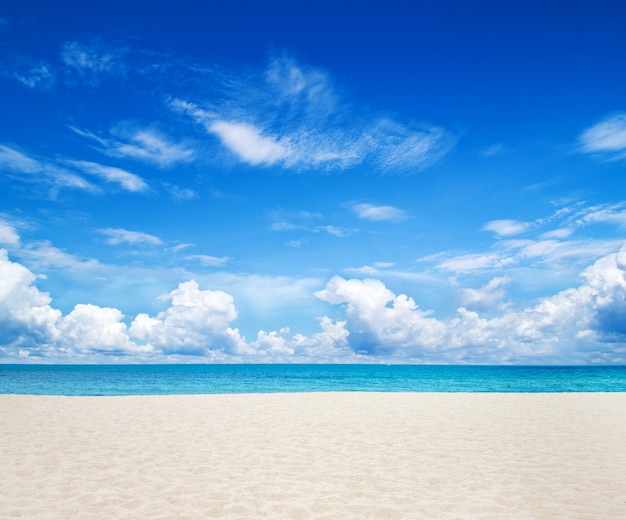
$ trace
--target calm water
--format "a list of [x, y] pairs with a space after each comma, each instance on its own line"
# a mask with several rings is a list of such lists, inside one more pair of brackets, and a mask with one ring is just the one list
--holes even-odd
[[626, 392], [626, 366], [560, 367], [480, 366], [355, 365], [120, 365], [38, 365], [0, 365], [0, 394], [101, 395], [199, 394], [345, 391], [424, 392]]

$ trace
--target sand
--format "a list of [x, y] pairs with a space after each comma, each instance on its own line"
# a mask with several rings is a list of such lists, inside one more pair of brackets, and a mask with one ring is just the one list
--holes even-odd
[[278, 519], [626, 519], [626, 393], [528, 394], [314, 393], [298, 394], [103, 397], [0, 396], [0, 518], [123, 519], [265, 518]]

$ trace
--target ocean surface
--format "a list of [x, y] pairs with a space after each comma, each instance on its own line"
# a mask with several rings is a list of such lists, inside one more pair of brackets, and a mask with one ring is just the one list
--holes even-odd
[[249, 393], [354, 391], [399, 392], [626, 392], [626, 366], [454, 366], [408, 365], [134, 365], [0, 365], [0, 394], [79, 395], [139, 395]]

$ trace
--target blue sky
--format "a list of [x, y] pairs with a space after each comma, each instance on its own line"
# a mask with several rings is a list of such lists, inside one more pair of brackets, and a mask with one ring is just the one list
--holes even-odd
[[626, 68], [625, 7], [619, 2], [346, 2], [152, 2], [103, 2], [6, 2], [0, 10], [0, 356], [1, 362], [245, 362], [626, 363]]

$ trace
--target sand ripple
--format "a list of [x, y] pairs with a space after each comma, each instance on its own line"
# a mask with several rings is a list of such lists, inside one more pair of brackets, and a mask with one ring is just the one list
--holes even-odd
[[299, 519], [622, 519], [626, 518], [626, 394], [433, 394], [330, 393], [312, 394], [116, 397], [0, 396], [0, 517], [50, 519], [146, 519], [244, 518]]

